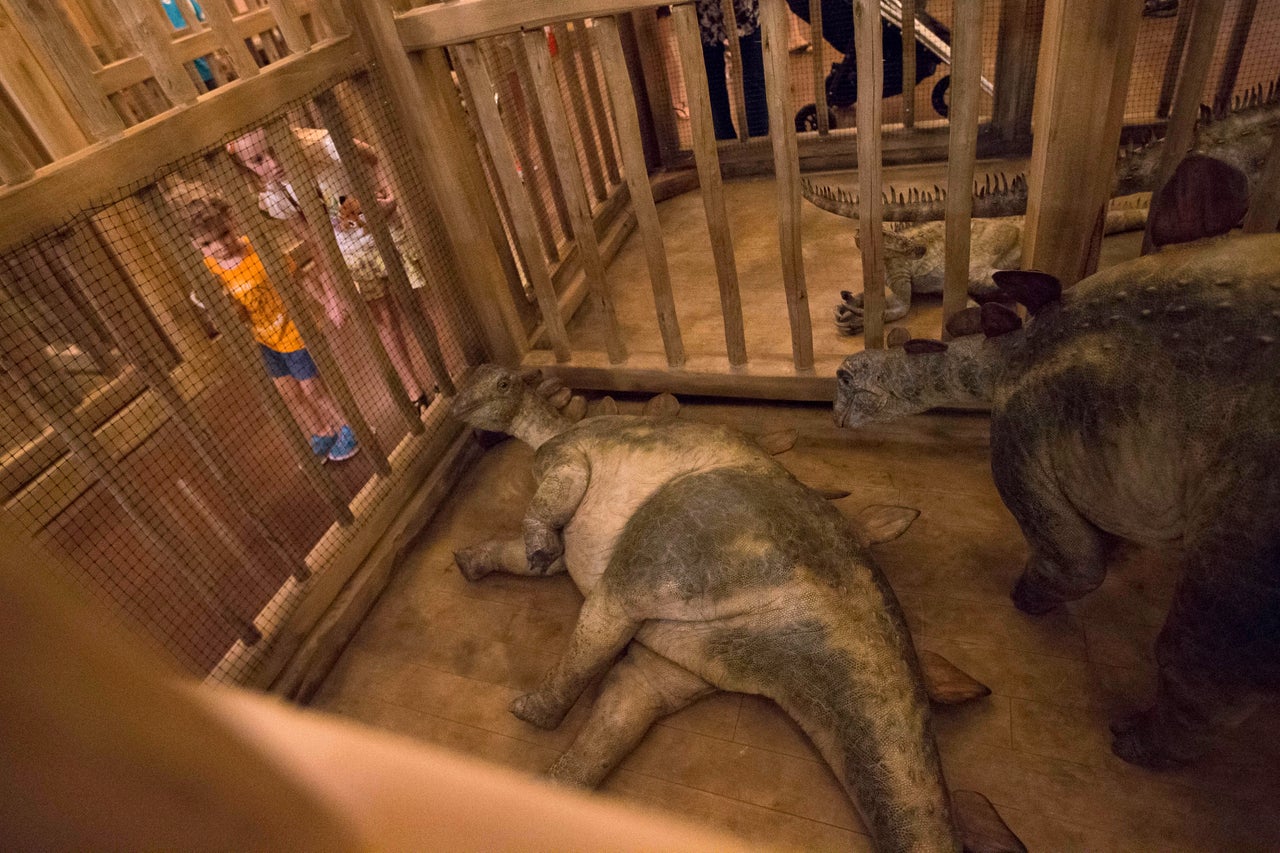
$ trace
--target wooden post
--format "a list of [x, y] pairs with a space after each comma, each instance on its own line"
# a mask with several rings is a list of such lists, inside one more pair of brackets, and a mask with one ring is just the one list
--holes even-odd
[[1021, 141], [1030, 139], [1037, 52], [1039, 47], [1043, 0], [1004, 0], [1001, 4], [996, 58], [994, 103], [992, 125], [1003, 142]]
[[1179, 76], [1191, 20], [1193, 17], [1197, 0], [1181, 0], [1178, 11], [1173, 37], [1166, 60], [1155, 116], [1162, 119], [1168, 117], [1170, 108]]
[[290, 53], [303, 53], [310, 49], [310, 42], [300, 16], [293, 0], [267, 0], [270, 8]]
[[863, 280], [864, 345], [868, 349], [883, 349], [884, 292], [886, 279], [883, 248], [882, 219], [883, 215], [882, 184], [882, 162], [883, 66], [879, 3], [872, 0], [854, 0], [853, 8], [857, 75], [857, 168], [859, 183], [859, 226]]
[[[557, 24], [551, 27], [559, 46], [559, 54], [568, 89], [573, 113], [580, 134], [582, 155], [594, 197], [598, 201], [603, 201], [607, 195], [607, 185], [602, 167], [602, 162], [585, 103], [580, 95], [583, 91], [582, 77], [576, 51], [564, 24]], [[551, 91], [559, 93], [558, 83]], [[526, 48], [530, 43], [526, 38]]]
[[164, 17], [160, 5], [136, 3], [132, 0], [110, 0], [120, 18], [125, 24], [140, 52], [147, 62], [166, 97], [172, 105], [177, 106], [193, 103], [199, 95], [197, 90], [174, 51], [172, 37], [172, 27]]
[[[568, 204], [559, 189], [564, 185], [548, 133], [542, 107], [543, 95], [549, 96], [555, 89], [541, 92], [533, 82], [533, 75], [524, 41], [517, 37], [508, 37], [503, 40], [513, 57], [516, 67], [518, 84], [523, 91], [529, 122], [548, 184], [561, 229], [567, 236], [572, 228]], [[544, 227], [544, 248], [550, 258], [559, 258], [555, 237], [548, 222]], [[532, 185], [534, 174], [531, 168], [527, 178]], [[574, 164], [575, 169], [579, 168], [575, 157]]]
[[1280, 218], [1280, 132], [1275, 132], [1272, 137], [1271, 143], [1261, 174], [1258, 178], [1250, 205], [1243, 222], [1243, 230], [1247, 233], [1275, 232]]
[[564, 186], [555, 190], [566, 194], [572, 207], [572, 224], [585, 277], [595, 298], [603, 326], [606, 347], [611, 363], [617, 364], [626, 361], [627, 352], [618, 324], [613, 301], [598, 244], [590, 204], [569, 129], [568, 119], [559, 90], [544, 34], [539, 30], [524, 35], [525, 46], [536, 86], [549, 95], [544, 99], [546, 123]]
[[690, 116], [694, 153], [719, 285], [728, 361], [732, 367], [739, 367], [747, 363], [743, 316], [732, 236], [727, 213], [711, 114], [707, 80], [702, 58], [701, 44], [696, 11], [691, 4], [673, 7], [672, 16], [683, 66]]
[[264, 586], [279, 582], [259, 552], [250, 550], [232, 527], [226, 523], [204, 497], [181, 477], [175, 481], [179, 491], [218, 540], [232, 553], [245, 569], [249, 570]]
[[[228, 296], [206, 267], [189, 239], [176, 230], [183, 228], [181, 214], [168, 215], [158, 188], [152, 184], [139, 192], [145, 228], [155, 237], [157, 247], [173, 265], [183, 270], [190, 285], [202, 301], [213, 311], [219, 327], [230, 345], [228, 350], [246, 380], [257, 386], [271, 418], [283, 432], [287, 446], [297, 466], [319, 494], [327, 500], [341, 525], [350, 525], [354, 517], [340, 488], [318, 458], [312, 452], [308, 443], [257, 357], [258, 345], [244, 324], [232, 311]], [[197, 168], [200, 178], [207, 180], [207, 168], [200, 163]], [[176, 228], [167, 222], [176, 219]]]
[[[902, 0], [901, 6], [902, 10], [902, 115], [904, 128], [913, 129], [915, 124], [915, 92], [917, 71], [916, 60], [916, 0]], [[1010, 0], [1005, 0], [1002, 4], [1002, 8], [1010, 6]], [[954, 82], [955, 75], [953, 66], [952, 78]], [[954, 35], [956, 26], [951, 28]], [[953, 44], [953, 57], [955, 48]]]
[[667, 258], [660, 224], [645, 164], [637, 111], [633, 100], [617, 23], [613, 17], [596, 18], [593, 33], [605, 72], [616, 124], [624, 171], [645, 249], [659, 327], [669, 368], [681, 368], [685, 362], [685, 353], [674, 301]]
[[606, 170], [610, 184], [618, 184], [622, 180], [610, 130], [611, 125], [601, 91], [602, 84], [591, 41], [587, 35], [587, 20], [574, 21], [574, 39], [575, 47], [582, 61], [586, 88], [593, 121], [599, 136]]
[[527, 264], [527, 271], [537, 298], [551, 347], [558, 361], [570, 361], [571, 355], [567, 334], [545, 260], [538, 247], [538, 230], [535, 222], [532, 203], [515, 169], [513, 154], [493, 98], [494, 89], [491, 78], [476, 47], [472, 44], [459, 44], [453, 48], [470, 91], [470, 101], [483, 134], [493, 156], [494, 167], [512, 213], [512, 226]]
[[[382, 344], [374, 325], [367, 304], [358, 291], [336, 241], [327, 210], [314, 192], [303, 191], [296, 194], [304, 218], [311, 226], [310, 231], [316, 235], [326, 268], [332, 274], [344, 300], [354, 306], [353, 317], [373, 353], [387, 392], [411, 433], [420, 434], [425, 429], [404, 385]], [[284, 119], [278, 118], [267, 124], [266, 131], [269, 143], [293, 173], [292, 186], [310, 188], [317, 186], [314, 170]]]
[[[812, 65], [817, 127], [820, 136], [828, 136], [830, 129], [830, 119], [826, 91], [825, 40], [823, 34], [823, 20], [821, 0], [809, 0], [810, 24], [810, 43], [812, 51]], [[904, 7], [909, 3], [914, 3], [914, 0], [906, 0]], [[914, 52], [911, 61], [914, 63]]]
[[207, 4], [208, 8], [204, 10], [212, 30], [217, 39], [219, 45], [228, 55], [238, 78], [249, 78], [257, 75], [260, 68], [240, 35], [226, 4], [214, 1]]
[[[653, 8], [630, 14], [635, 31], [637, 50], [658, 143], [663, 163], [651, 164], [656, 168], [671, 160], [679, 149], [679, 140], [673, 119], [674, 109], [671, 100], [671, 89], [663, 60], [662, 41], [657, 30], [657, 22]], [[601, 51], [601, 58], [608, 78], [609, 68]], [[601, 42], [599, 34], [593, 33], [599, 51]], [[604, 18], [595, 18], [597, 27]], [[619, 120], [615, 111], [615, 124]]]
[[731, 75], [732, 91], [737, 96], [735, 114], [737, 120], [738, 140], [745, 143], [749, 138], [746, 107], [745, 82], [740, 40], [737, 26], [734, 0], [720, 0], [720, 4], [724, 27], [728, 41], [728, 50], [733, 59]]
[[1235, 87], [1242, 58], [1256, 11], [1257, 0], [1240, 0], [1226, 52], [1222, 69], [1213, 103], [1215, 107], [1220, 104], [1229, 105]]
[[1115, 3], [1110, 0], [1048, 0], [1037, 77], [1034, 120], [1035, 134], [1028, 181], [1031, 188], [1024, 228], [1023, 265], [1055, 275], [1067, 287], [1085, 276], [1089, 262], [1089, 248], [1103, 206], [1108, 200], [1113, 173], [1111, 157], [1099, 158], [1096, 152], [1117, 150], [1130, 71], [1142, 6], [1138, 3]]
[[973, 185], [977, 142], [982, 51], [983, 0], [956, 0], [952, 32], [951, 91], [947, 180], [948, 192], [945, 201], [945, 240], [943, 324], [966, 306], [969, 275], [973, 197], [970, 189]]
[[10, 128], [4, 125], [0, 125], [0, 181], [9, 185], [21, 183], [31, 178], [34, 174], [34, 168], [21, 149], [17, 138]]
[[122, 132], [124, 125], [115, 109], [98, 86], [94, 76], [98, 63], [80, 39], [60, 4], [46, 0], [5, 0], [6, 8], [29, 42], [38, 46], [51, 63], [45, 68], [56, 68], [63, 81], [61, 92], [68, 104], [76, 104], [80, 113], [75, 116], [90, 139], [95, 141]]

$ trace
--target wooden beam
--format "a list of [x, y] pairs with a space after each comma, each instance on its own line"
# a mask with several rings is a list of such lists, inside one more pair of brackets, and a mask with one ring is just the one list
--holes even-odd
[[719, 0], [724, 29], [728, 40], [728, 50], [733, 59], [731, 78], [731, 90], [737, 95], [735, 114], [737, 121], [737, 135], [740, 142], [748, 142], [749, 135], [746, 106], [745, 81], [740, 40], [737, 28], [735, 4], [733, 0]]
[[34, 167], [23, 152], [19, 142], [14, 133], [8, 126], [0, 125], [0, 180], [5, 184], [18, 184], [31, 179], [35, 173]]
[[582, 62], [585, 81], [584, 85], [587, 94], [593, 122], [598, 132], [606, 171], [610, 184], [617, 184], [622, 180], [615, 152], [609, 117], [605, 107], [601, 89], [603, 84], [596, 61], [595, 54], [591, 40], [587, 35], [587, 22], [583, 20], [573, 22], [574, 31], [573, 40]]
[[199, 94], [185, 70], [183, 61], [174, 50], [171, 27], [158, 4], [142, 4], [129, 0], [109, 0], [128, 31], [166, 97], [173, 106], [189, 105], [195, 102]]
[[88, 208], [117, 193], [120, 187], [147, 181], [164, 164], [191, 152], [209, 149], [259, 116], [265, 116], [309, 93], [327, 81], [360, 69], [365, 61], [348, 38], [314, 49], [305, 55], [287, 58], [255, 78], [235, 81], [192, 104], [148, 120], [106, 140], [37, 170], [35, 179], [0, 191], [0, 248], [22, 242], [62, 223], [70, 212]]
[[[908, 129], [913, 128], [915, 123], [915, 92], [917, 71], [916, 60], [916, 0], [902, 0], [902, 28], [901, 32], [902, 54], [902, 106], [903, 126]], [[1016, 5], [1019, 0], [1003, 0], [1002, 9], [1012, 5]], [[955, 25], [951, 30], [955, 33]]]
[[[204, 10], [207, 16], [210, 28], [218, 46], [226, 52], [239, 79], [255, 76], [259, 73], [259, 67], [245, 43], [246, 35], [241, 27], [241, 23], [233, 18], [225, 3], [221, 2], [210, 2], [208, 9]], [[267, 23], [270, 19], [270, 10], [264, 9], [251, 13], [260, 23], [255, 26]], [[184, 57], [186, 52], [180, 38], [175, 47]], [[243, 16], [239, 21], [243, 21], [249, 16]]]
[[536, 86], [548, 95], [544, 100], [546, 124], [563, 185], [554, 189], [566, 195], [571, 208], [572, 225], [583, 270], [601, 318], [606, 348], [612, 362], [619, 363], [626, 361], [627, 352], [618, 323], [614, 304], [597, 239], [588, 196], [569, 129], [569, 122], [557, 82], [545, 37], [541, 31], [524, 35], [525, 48]]
[[1257, 7], [1257, 0], [1241, 0], [1237, 8], [1232, 30], [1213, 103], [1229, 105], [1236, 83], [1241, 62]]
[[617, 21], [612, 18], [600, 18], [595, 23], [593, 33], [605, 72], [614, 113], [617, 135], [622, 155], [624, 174], [629, 188], [644, 246], [659, 327], [669, 368], [679, 368], [685, 363], [685, 352], [677, 316], [668, 263], [661, 227], [645, 163], [638, 114], [632, 96]]
[[[595, 201], [603, 201], [607, 195], [607, 184], [602, 167], [602, 160], [584, 99], [579, 96], [583, 91], [582, 75], [575, 46], [565, 25], [559, 24], [552, 27], [559, 48], [560, 64], [570, 96], [572, 111], [579, 133], [582, 157]], [[526, 48], [532, 49], [530, 40], [525, 37]], [[553, 92], [559, 93], [559, 86], [557, 82]]]
[[995, 85], [992, 126], [1001, 139], [1010, 142], [1017, 140], [1030, 139], [1037, 53], [1040, 41], [1040, 23], [1043, 16], [1043, 0], [1004, 0], [1001, 4], [996, 55]]
[[854, 0], [853, 8], [857, 75], [857, 134], [859, 201], [859, 227], [863, 282], [864, 345], [868, 349], [883, 348], [884, 291], [886, 278], [883, 250], [882, 215], [882, 118], [883, 66], [879, 3], [872, 0]]
[[50, 160], [66, 156], [88, 144], [89, 140], [73, 116], [68, 104], [75, 103], [58, 73], [39, 60], [37, 54], [17, 30], [1, 2], [0, 5], [0, 85], [7, 94], [17, 117], [37, 141]]
[[294, 54], [306, 52], [311, 45], [301, 18], [293, 0], [268, 0], [268, 5], [271, 12], [290, 52]]
[[1280, 221], [1280, 132], [1275, 132], [1272, 137], [1271, 144], [1260, 176], [1255, 186], [1250, 205], [1243, 222], [1243, 230], [1247, 233], [1275, 232]]
[[[517, 79], [526, 107], [529, 123], [543, 168], [543, 174], [549, 185], [553, 204], [562, 230], [567, 236], [572, 228], [568, 205], [560, 189], [563, 183], [548, 133], [541, 105], [544, 96], [549, 96], [559, 88], [541, 91], [534, 84], [527, 48], [523, 39], [511, 35], [505, 45], [512, 54], [516, 67]], [[549, 258], [559, 257], [554, 234], [548, 223], [544, 228], [544, 247]], [[528, 179], [533, 180], [534, 173], [531, 168]], [[576, 158], [573, 162], [575, 169], [579, 169]], [[481, 46], [482, 56], [485, 49]]]
[[[664, 41], [659, 32], [656, 18], [653, 9], [648, 8], [628, 16], [636, 37], [637, 56], [644, 81], [651, 121], [641, 127], [652, 127], [656, 134], [660, 157], [658, 162], [648, 162], [649, 167], [656, 169], [666, 164], [681, 149], [676, 126], [674, 107], [671, 98], [672, 86], [666, 71]], [[599, 45], [599, 39], [597, 34], [594, 41]], [[623, 25], [618, 24], [619, 34]]]
[[422, 6], [398, 16], [395, 28], [406, 51], [445, 46], [510, 32], [529, 31], [562, 21], [613, 16], [625, 13], [642, 11], [652, 15], [653, 3], [646, 0], [533, 0], [515, 4], [507, 0], [457, 0], [449, 3]]
[[686, 5], [673, 8], [672, 15], [683, 67], [693, 140], [693, 147], [720, 292], [727, 355], [730, 365], [736, 368], [747, 362], [743, 316], [732, 236], [728, 218], [711, 113], [708, 87], [695, 8]]
[[1157, 118], [1163, 119], [1168, 117], [1181, 67], [1191, 20], [1193, 16], [1197, 0], [1181, 0], [1177, 13], [1175, 28], [1170, 48], [1168, 52], [1155, 114]]
[[948, 192], [945, 201], [945, 238], [943, 324], [966, 306], [968, 296], [973, 196], [967, 189], [973, 185], [977, 141], [982, 49], [983, 0], [957, 0], [953, 12], [951, 70], [951, 96], [949, 116], [950, 138], [947, 173]]

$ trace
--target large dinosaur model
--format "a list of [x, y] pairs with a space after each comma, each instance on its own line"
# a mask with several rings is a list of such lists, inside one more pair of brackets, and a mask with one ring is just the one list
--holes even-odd
[[[1019, 609], [1037, 615], [1094, 590], [1105, 579], [1108, 545], [1114, 537], [1146, 544], [1179, 542], [1185, 554], [1180, 581], [1155, 649], [1160, 679], [1153, 708], [1114, 726], [1113, 752], [1132, 763], [1160, 767], [1192, 760], [1207, 749], [1214, 730], [1247, 710], [1259, 691], [1280, 689], [1280, 356], [1280, 234], [1200, 239], [1097, 272], [1063, 294], [1048, 274], [1014, 271], [996, 273], [997, 286], [1027, 306], [1031, 318], [1024, 328], [1015, 312], [995, 301], [960, 313], [949, 324], [951, 344], [912, 340], [900, 351], [870, 351], [849, 356], [839, 369], [834, 417], [844, 426], [887, 420], [945, 403], [990, 402], [992, 471], [998, 490], [1029, 542], [1030, 556], [1012, 597]], [[1153, 205], [1152, 234], [1158, 246], [1225, 232], [1241, 217], [1247, 197], [1245, 177], [1214, 159], [1192, 157], [1183, 162]]]
[[[591, 680], [609, 670], [599, 698], [576, 741], [549, 771], [554, 779], [594, 787], [636, 745], [655, 720], [718, 688], [765, 695], [780, 704], [810, 736], [862, 814], [879, 850], [954, 851], [962, 847], [952, 816], [963, 828], [975, 797], [989, 820], [995, 813], [980, 795], [948, 797], [932, 735], [919, 664], [897, 602], [866, 547], [874, 535], [854, 525], [817, 493], [800, 484], [759, 445], [732, 429], [653, 417], [607, 415], [568, 422], [511, 370], [483, 365], [455, 399], [454, 415], [478, 428], [508, 432], [534, 447], [537, 488], [523, 521], [522, 539], [484, 543], [456, 554], [463, 575], [475, 579], [495, 570], [530, 576], [567, 570], [586, 598], [567, 650], [534, 692], [517, 698], [510, 709], [521, 719], [544, 728], [555, 728]], [[997, 819], [1001, 843], [969, 841], [971, 849], [1014, 850], [1023, 848]], [[890, 513], [879, 527], [905, 529]]]

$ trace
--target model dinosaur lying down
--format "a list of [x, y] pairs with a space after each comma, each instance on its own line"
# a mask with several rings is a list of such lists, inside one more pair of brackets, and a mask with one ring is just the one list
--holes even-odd
[[[1181, 543], [1185, 553], [1182, 575], [1156, 649], [1160, 680], [1153, 709], [1114, 726], [1114, 752], [1133, 763], [1160, 766], [1191, 760], [1206, 748], [1216, 726], [1241, 718], [1261, 691], [1280, 689], [1280, 234], [1203, 239], [1105, 269], [1062, 294], [1055, 279], [1040, 272], [997, 272], [996, 285], [1029, 308], [1032, 318], [1025, 327], [1011, 310], [993, 301], [952, 318], [952, 343], [908, 341], [905, 351], [870, 351], [848, 357], [839, 370], [835, 417], [845, 427], [886, 420], [944, 404], [991, 402], [992, 471], [997, 488], [1029, 541], [1030, 557], [1012, 596], [1019, 609], [1039, 614], [1096, 589], [1104, 579], [1109, 541], [1116, 537], [1141, 543]], [[1244, 177], [1208, 157], [1186, 159], [1153, 206], [1152, 234], [1159, 245], [1227, 232], [1243, 214]]]
[[929, 710], [920, 667], [898, 604], [867, 550], [870, 540], [896, 537], [916, 514], [878, 511], [874, 528], [859, 529], [745, 436], [728, 428], [647, 417], [611, 415], [570, 423], [511, 370], [480, 367], [455, 401], [454, 414], [475, 427], [511, 433], [535, 448], [536, 492], [524, 518], [522, 540], [486, 542], [458, 553], [458, 565], [471, 580], [496, 570], [529, 576], [567, 570], [586, 598], [568, 649], [537, 689], [513, 702], [512, 713], [536, 726], [555, 728], [594, 677], [609, 670], [596, 706], [575, 742], [549, 771], [554, 778], [590, 787], [599, 783], [641, 739], [654, 721], [719, 688], [767, 696], [777, 702], [809, 735], [861, 812], [879, 850], [952, 851], [961, 849], [960, 827], [967, 850], [1022, 850], [980, 794], [948, 797], [929, 724]]

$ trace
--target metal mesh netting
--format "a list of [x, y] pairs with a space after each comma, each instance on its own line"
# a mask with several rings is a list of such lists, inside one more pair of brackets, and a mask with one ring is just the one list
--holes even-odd
[[[306, 586], [381, 502], [401, 499], [412, 484], [386, 489], [386, 461], [410, 434], [432, 434], [446, 419], [440, 393], [465, 366], [484, 360], [476, 321], [460, 298], [455, 263], [443, 239], [436, 207], [376, 82], [363, 75], [334, 84], [223, 141], [264, 140], [260, 127], [274, 127], [262, 151], [279, 165], [264, 181], [220, 146], [157, 167], [153, 177], [68, 218], [63, 226], [0, 254], [4, 370], [0, 383], [0, 487], [6, 510], [44, 544], [66, 557], [74, 578], [161, 644], [192, 673], [233, 681], [248, 676], [242, 653], [278, 628]], [[379, 216], [364, 208], [358, 173], [370, 177], [378, 209], [388, 218], [393, 258], [376, 247]], [[289, 345], [289, 328], [300, 336], [313, 366]], [[264, 339], [279, 348], [264, 356]]]

